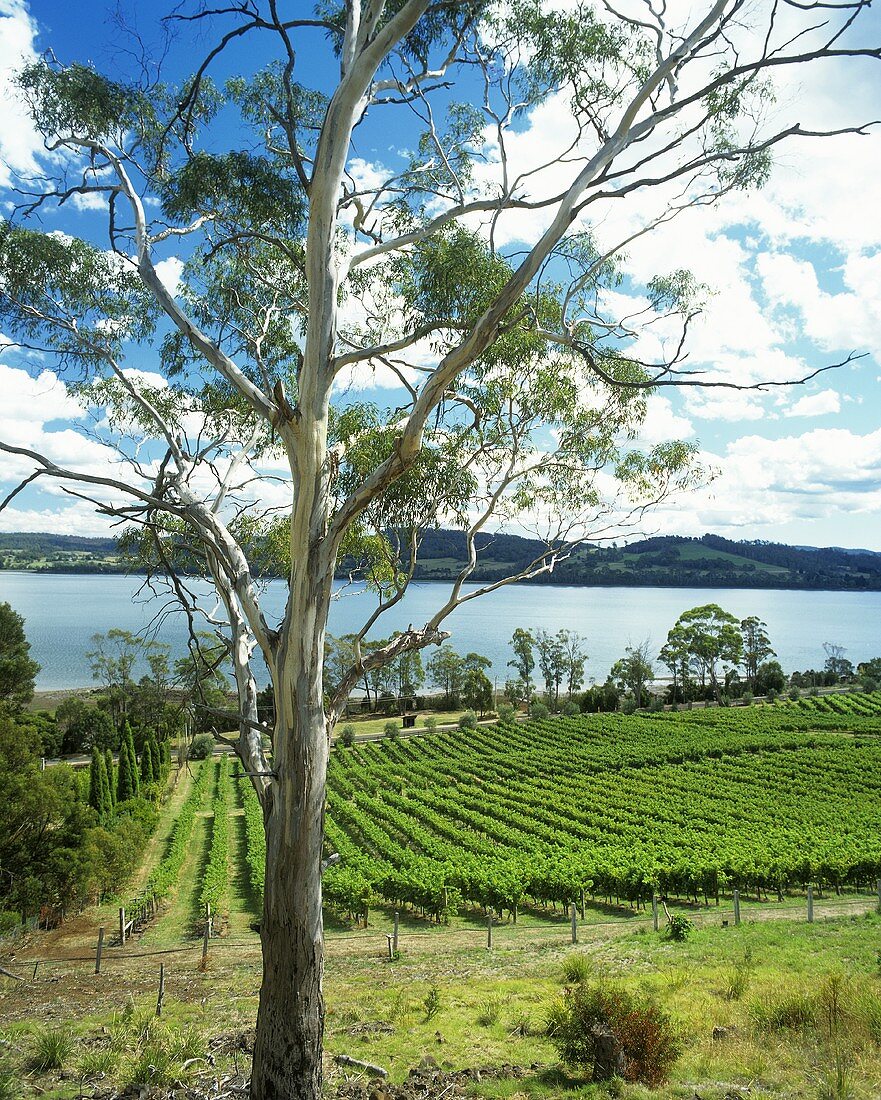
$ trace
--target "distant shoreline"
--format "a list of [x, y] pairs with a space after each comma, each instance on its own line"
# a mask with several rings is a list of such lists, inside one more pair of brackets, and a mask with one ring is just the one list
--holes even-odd
[[[861, 594], [881, 591], [881, 583], [860, 585], [850, 584], [833, 585], [786, 582], [771, 583], [759, 581], [748, 583], [749, 578], [700, 577], [688, 576], [661, 580], [647, 579], [642, 581], [627, 573], [618, 578], [590, 577], [580, 580], [561, 578], [553, 572], [529, 579], [508, 583], [532, 587], [546, 585], [563, 588], [686, 589], [722, 590], [831, 592]], [[142, 577], [147, 575], [137, 570], [105, 568], [53, 568], [37, 569], [5, 568], [0, 565], [0, 577], [5, 574], [33, 576], [101, 576]], [[455, 572], [445, 576], [420, 576], [417, 571], [411, 584], [451, 584], [456, 578]], [[478, 575], [468, 580], [469, 585], [494, 582], [497, 578]], [[281, 574], [258, 574], [255, 579], [259, 581], [285, 580]], [[335, 575], [335, 580], [349, 580], [348, 572]]]

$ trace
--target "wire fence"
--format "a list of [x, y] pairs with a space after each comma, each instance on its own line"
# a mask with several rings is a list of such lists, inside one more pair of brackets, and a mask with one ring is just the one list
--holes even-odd
[[[380, 960], [394, 959], [410, 951], [422, 953], [453, 949], [524, 949], [557, 943], [560, 947], [598, 943], [612, 935], [621, 935], [638, 930], [664, 933], [668, 922], [664, 900], [655, 896], [645, 915], [620, 916], [604, 920], [581, 920], [574, 904], [565, 917], [549, 918], [547, 924], [504, 921], [489, 915], [485, 924], [455, 927], [442, 925], [421, 929], [402, 921], [396, 911], [392, 927], [370, 927], [348, 934], [329, 933], [324, 941], [328, 960], [353, 955]], [[121, 964], [137, 964], [150, 959], [191, 958], [196, 969], [206, 969], [212, 954], [260, 957], [260, 939], [257, 933], [244, 938], [207, 935], [179, 946], [131, 949], [130, 944], [106, 946], [103, 928], [98, 930], [95, 949], [19, 958], [0, 968], [0, 976], [21, 981], [36, 980], [40, 974], [86, 968], [98, 975]], [[744, 902], [735, 891], [731, 904], [688, 912], [688, 919], [696, 928], [735, 927], [741, 924], [803, 918], [807, 923], [856, 918], [881, 909], [881, 881], [876, 894], [824, 900], [815, 898], [810, 888], [805, 899], [791, 904]]]

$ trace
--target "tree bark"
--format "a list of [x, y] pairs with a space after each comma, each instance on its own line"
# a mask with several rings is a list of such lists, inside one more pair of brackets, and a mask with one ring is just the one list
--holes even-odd
[[[280, 751], [275, 766], [277, 777], [272, 785], [265, 810], [267, 843], [263, 917], [261, 927], [263, 965], [250, 1096], [264, 1100], [315, 1100], [321, 1095], [322, 1081], [321, 1055], [323, 1036], [323, 937], [320, 865], [323, 836], [323, 798], [327, 759], [327, 741], [322, 708], [301, 706], [296, 737], [289, 738], [290, 752]], [[312, 711], [307, 723], [303, 711]]]

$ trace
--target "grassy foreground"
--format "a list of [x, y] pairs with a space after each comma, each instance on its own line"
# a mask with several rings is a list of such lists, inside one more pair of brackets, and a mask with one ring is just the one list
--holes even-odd
[[[494, 950], [437, 940], [433, 952], [406, 952], [392, 962], [379, 952], [346, 954], [344, 941], [337, 939], [327, 961], [327, 1044], [331, 1085], [342, 1077], [329, 1058], [340, 1053], [386, 1067], [395, 1083], [429, 1055], [443, 1068], [460, 1069], [512, 1063], [526, 1068], [524, 1077], [472, 1082], [470, 1093], [491, 1098], [605, 1096], [610, 1091], [561, 1066], [542, 1028], [548, 1009], [568, 981], [580, 978], [619, 981], [639, 995], [654, 995], [674, 1018], [685, 1048], [669, 1082], [653, 1093], [638, 1085], [612, 1084], [613, 1096], [720, 1100], [743, 1096], [866, 1100], [881, 1095], [881, 920], [874, 914], [817, 922], [763, 921], [695, 930], [684, 944], [642, 928], [574, 947], [510, 936]], [[199, 1075], [247, 1072], [248, 1033], [254, 1022], [260, 971], [257, 948], [233, 952], [216, 945], [203, 972], [196, 954], [165, 959], [166, 991], [161, 1021], [155, 1018], [159, 958], [115, 961], [96, 977], [89, 962], [66, 962], [32, 982], [0, 981], [0, 1097], [7, 1100], [19, 1094], [69, 1098], [136, 1083], [171, 1086]]]

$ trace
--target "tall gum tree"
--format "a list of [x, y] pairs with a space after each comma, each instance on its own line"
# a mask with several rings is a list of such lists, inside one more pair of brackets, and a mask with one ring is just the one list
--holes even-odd
[[[251, 1088], [256, 1100], [317, 1098], [321, 1092], [323, 816], [329, 733], [349, 692], [373, 668], [444, 639], [443, 620], [459, 605], [507, 582], [547, 571], [580, 540], [638, 521], [645, 509], [699, 479], [693, 448], [679, 442], [639, 446], [647, 396], [661, 386], [737, 385], [694, 375], [686, 366], [687, 331], [702, 293], [685, 271], [662, 272], [646, 287], [643, 313], [615, 315], [617, 258], [626, 245], [690, 208], [764, 182], [777, 143], [823, 136], [803, 119], [766, 118], [774, 72], [833, 59], [880, 57], [857, 39], [867, 2], [705, 3], [678, 16], [667, 4], [582, 2], [561, 12], [538, 0], [498, 3], [419, 0], [324, 0], [302, 17], [273, 0], [246, 0], [214, 9], [179, 4], [166, 26], [211, 48], [181, 87], [114, 82], [87, 66], [46, 60], [23, 70], [18, 85], [46, 142], [45, 176], [20, 183], [18, 208], [0, 233], [0, 328], [15, 346], [50, 357], [83, 405], [82, 432], [108, 449], [107, 469], [64, 467], [30, 448], [1, 443], [22, 485], [48, 478], [129, 527], [128, 542], [168, 584], [190, 618], [194, 648], [205, 629], [222, 638], [239, 692], [237, 751], [262, 800], [267, 838], [261, 989]], [[427, 526], [455, 525], [466, 534], [467, 562], [432, 617], [372, 647], [366, 637], [406, 591]], [[374, 600], [331, 693], [325, 691], [322, 662], [335, 574], [364, 578]], [[490, 521], [535, 528], [545, 548], [517, 575], [469, 588]], [[519, 166], [513, 148], [532, 110], [552, 100], [572, 124], [545, 164]], [[103, 216], [103, 232], [86, 240], [43, 228], [55, 207], [74, 199]], [[662, 319], [680, 329], [665, 362], [640, 362], [634, 353], [642, 327]], [[610, 208], [655, 194], [655, 208], [617, 241], [597, 232]], [[281, 622], [267, 619], [257, 575], [271, 565], [284, 569], [289, 593]], [[355, 139], [383, 128], [413, 151], [365, 166]], [[372, 373], [398, 386], [397, 407], [381, 410], [345, 388]], [[265, 665], [276, 699], [271, 755], [264, 752], [255, 687]], [[217, 87], [211, 73], [229, 54], [250, 74]], [[211, 612], [198, 599], [197, 576], [209, 577], [219, 601]], [[180, 288], [162, 278], [173, 255], [186, 260]]]

